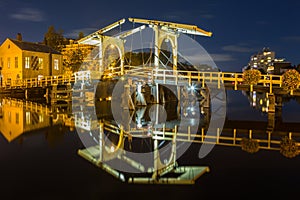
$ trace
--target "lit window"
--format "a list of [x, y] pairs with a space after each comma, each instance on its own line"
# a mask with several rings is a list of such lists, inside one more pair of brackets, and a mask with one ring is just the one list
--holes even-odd
[[58, 59], [54, 59], [54, 68], [55, 70], [59, 70], [59, 66]]
[[11, 123], [11, 112], [8, 112], [8, 122]]
[[39, 121], [40, 123], [44, 122], [44, 118], [42, 114], [40, 114], [39, 117]]
[[16, 124], [19, 124], [19, 113], [16, 113]]
[[10, 58], [8, 56], [7, 61], [7, 68], [10, 68]]
[[263, 63], [265, 61], [263, 59], [259, 62]]
[[25, 68], [28, 69], [30, 68], [30, 57], [25, 57]]
[[18, 57], [15, 57], [15, 68], [18, 68]]
[[254, 60], [257, 60], [257, 57], [254, 57]]
[[38, 69], [43, 69], [43, 58], [38, 58]]
[[28, 111], [26, 111], [26, 123], [27, 125], [31, 124], [31, 119], [30, 112]]

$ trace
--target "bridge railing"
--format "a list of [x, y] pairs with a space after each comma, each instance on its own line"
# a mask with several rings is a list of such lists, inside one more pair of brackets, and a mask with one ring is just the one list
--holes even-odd
[[176, 70], [178, 71], [170, 70], [158, 69], [154, 69], [153, 71], [153, 75], [155, 79], [161, 81], [165, 84], [170, 83], [178, 84], [183, 83], [189, 83], [187, 84], [191, 86], [192, 82], [202, 82], [202, 86], [209, 82], [210, 83], [217, 83], [219, 88], [222, 81], [222, 74], [219, 72], [213, 72], [193, 71], [188, 71]]
[[[130, 135], [132, 137], [138, 137], [143, 138], [148, 137], [152, 137], [152, 139], [171, 141], [176, 134], [176, 141], [206, 144], [214, 144], [223, 146], [242, 147], [242, 140], [245, 138], [249, 138], [253, 139], [258, 142], [259, 149], [270, 150], [280, 150], [281, 137], [278, 137], [278, 133], [274, 133], [270, 131], [267, 131], [267, 134], [256, 133], [255, 130], [248, 130], [246, 131], [234, 128], [227, 129], [222, 131], [218, 127], [216, 130], [216, 134], [212, 135], [206, 135], [207, 130], [203, 127], [196, 133], [191, 133], [191, 127], [187, 126], [185, 132], [184, 130], [178, 131], [178, 127], [176, 126], [172, 129], [168, 129], [163, 126], [163, 128], [152, 129], [154, 130], [150, 131], [146, 128], [139, 128], [141, 129], [130, 128], [130, 130], [125, 131], [126, 135]], [[112, 133], [119, 135], [120, 131], [120, 127], [117, 125], [109, 121], [104, 121], [104, 129]], [[283, 134], [300, 134], [297, 132], [287, 132]], [[297, 142], [298, 147], [300, 142]]]
[[[245, 84], [243, 78], [243, 73], [224, 72], [204, 71], [192, 71], [176, 70], [178, 71], [171, 70], [154, 68], [154, 67], [127, 66], [126, 71], [125, 69], [125, 74], [131, 75], [136, 77], [147, 78], [153, 81], [157, 81], [164, 84], [186, 84], [190, 85], [194, 82], [202, 83], [202, 87], [204, 87], [206, 83], [213, 83], [218, 85], [219, 89], [222, 83], [229, 83], [233, 85], [236, 90], [239, 84]], [[270, 88], [271, 93], [274, 86], [282, 87], [282, 75], [272, 75], [262, 74], [257, 84], [265, 86]]]
[[8, 88], [22, 88], [41, 87], [45, 87], [50, 86], [56, 84], [70, 84], [74, 82], [75, 81], [75, 77], [74, 76], [58, 75], [56, 76], [45, 76], [41, 78], [29, 78], [20, 80], [16, 80], [12, 81], [4, 82], [3, 87]]
[[[181, 82], [187, 83], [191, 86], [192, 82], [200, 82], [204, 88], [205, 83], [217, 83], [219, 88], [221, 83], [230, 83], [234, 85], [235, 89], [237, 89], [237, 85], [241, 84], [245, 84], [243, 78], [243, 73], [222, 72], [202, 71], [183, 71], [179, 70], [177, 71], [161, 69], [153, 69], [152, 71], [154, 79], [161, 82], [165, 84], [170, 83], [177, 84]], [[257, 84], [265, 86], [270, 88], [270, 92], [272, 93], [272, 88], [275, 86], [282, 87], [282, 76], [278, 75], [262, 74]]]

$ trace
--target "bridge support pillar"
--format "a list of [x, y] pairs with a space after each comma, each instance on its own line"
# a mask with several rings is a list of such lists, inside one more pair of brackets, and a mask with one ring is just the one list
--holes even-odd
[[48, 86], [45, 90], [45, 92], [44, 96], [48, 102], [49, 93], [49, 89]]
[[210, 108], [210, 96], [209, 91], [207, 87], [205, 87], [205, 89], [200, 90], [200, 93], [203, 98], [204, 99], [200, 102], [200, 106], [203, 106], [205, 108]]
[[137, 84], [133, 84], [134, 88], [133, 89], [135, 93], [134, 98], [134, 105], [142, 106], [146, 106], [147, 104], [143, 91], [143, 84], [140, 82], [135, 83]]
[[130, 89], [130, 85], [129, 84], [125, 84], [127, 85], [124, 85], [124, 91], [122, 95], [121, 107], [123, 107], [123, 109], [133, 110], [135, 109], [134, 104], [131, 97]]
[[276, 100], [275, 105], [276, 103], [275, 110], [275, 114], [276, 124], [278, 124], [282, 122], [282, 96], [280, 95], [276, 95]]
[[269, 99], [268, 112], [275, 112], [275, 95], [273, 94], [267, 94], [267, 98]]
[[151, 88], [151, 95], [153, 96], [152, 103], [157, 103], [158, 105], [159, 101], [159, 84], [157, 83], [154, 84], [156, 85], [152, 85]]
[[268, 112], [268, 120], [267, 129], [268, 131], [272, 131], [274, 129], [275, 125], [275, 113], [273, 112]]
[[52, 85], [51, 96], [51, 104], [55, 104], [57, 101], [57, 85], [55, 84]]
[[27, 101], [28, 97], [28, 89], [25, 89], [25, 98]]

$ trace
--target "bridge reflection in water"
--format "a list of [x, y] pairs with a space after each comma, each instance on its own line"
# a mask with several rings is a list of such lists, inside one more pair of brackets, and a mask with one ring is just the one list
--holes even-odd
[[[179, 166], [176, 159], [176, 155], [182, 145], [192, 144], [208, 144], [239, 148], [249, 153], [253, 153], [263, 150], [277, 151], [287, 158], [295, 158], [299, 153], [300, 123], [292, 122], [284, 122], [282, 118], [282, 112], [283, 106], [282, 102], [287, 101], [291, 98], [289, 95], [277, 95], [274, 99], [274, 96], [267, 93], [253, 91], [244, 93], [250, 101], [250, 104], [266, 115], [266, 120], [262, 121], [252, 120], [237, 120], [226, 118], [224, 126], [216, 129], [216, 133], [212, 135], [207, 135], [211, 116], [211, 109], [197, 104], [184, 103], [184, 101], [167, 103], [162, 105], [154, 105], [138, 107], [134, 110], [128, 110], [128, 119], [123, 119], [125, 123], [118, 123], [113, 120], [111, 109], [110, 101], [106, 101], [98, 102], [96, 107], [87, 104], [78, 106], [73, 105], [73, 111], [75, 119], [75, 125], [80, 135], [82, 140], [87, 141], [87, 148], [78, 150], [79, 155], [121, 180], [125, 182], [138, 183], [167, 184], [191, 184], [195, 183], [196, 179], [209, 170], [209, 166]], [[153, 152], [151, 156], [146, 158], [148, 162], [130, 152], [141, 153]], [[195, 124], [195, 110], [200, 109], [200, 120], [198, 124]], [[95, 120], [90, 116], [91, 112], [96, 112], [98, 116]], [[188, 125], [180, 127], [181, 120], [185, 120]], [[159, 109], [165, 110], [168, 115], [164, 116], [163, 112]], [[196, 132], [191, 131], [194, 127], [198, 128]], [[197, 156], [199, 152], [192, 152]], [[167, 144], [168, 148], [162, 150]], [[157, 110], [153, 112], [153, 107]]]
[[[254, 92], [244, 92], [253, 107], [264, 113], [266, 120], [259, 121], [255, 120], [231, 119], [227, 116], [222, 132], [217, 130], [215, 135], [206, 135], [210, 119], [210, 109], [195, 104], [171, 102], [163, 105], [138, 106], [135, 110], [129, 110], [128, 126], [119, 126], [113, 119], [110, 101], [98, 101], [94, 104], [82, 103], [78, 105], [69, 103], [48, 105], [44, 102], [39, 103], [8, 98], [1, 99], [0, 110], [0, 131], [8, 142], [28, 137], [33, 133], [51, 127], [74, 129], [75, 127], [81, 139], [87, 141], [88, 147], [78, 150], [79, 155], [121, 180], [134, 183], [181, 184], [193, 184], [199, 176], [209, 171], [209, 166], [189, 166], [189, 162], [183, 163], [187, 166], [179, 166], [176, 159], [176, 154], [180, 149], [182, 145], [190, 143], [202, 145], [203, 143], [238, 148], [249, 153], [254, 153], [261, 150], [276, 151], [289, 159], [299, 155], [300, 123], [296, 122], [285, 122], [282, 117], [285, 103], [291, 100], [290, 96], [279, 95], [275, 98], [274, 111], [269, 112], [270, 96], [266, 93], [252, 91]], [[195, 125], [193, 121], [194, 111], [197, 105], [201, 113], [197, 132], [191, 131]], [[152, 152], [151, 157], [147, 157], [147, 162], [130, 154], [129, 152], [144, 153]], [[181, 114], [185, 115], [184, 120], [190, 120], [184, 128], [180, 127]], [[91, 116], [91, 112], [96, 112], [96, 119]], [[168, 115], [164, 115], [160, 109], [165, 110]], [[197, 156], [198, 152], [188, 152]], [[129, 169], [126, 173], [121, 169]], [[49, 134], [48, 139], [53, 136]], [[116, 168], [116, 162], [119, 167]]]

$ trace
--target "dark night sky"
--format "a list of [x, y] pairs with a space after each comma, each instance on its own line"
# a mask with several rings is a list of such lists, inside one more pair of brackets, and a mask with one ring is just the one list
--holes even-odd
[[23, 36], [23, 40], [35, 42], [43, 40], [43, 36], [50, 25], [54, 25], [57, 30], [62, 29], [66, 37], [77, 37], [79, 31], [89, 34], [101, 28], [122, 18], [134, 17], [190, 24], [193, 24], [205, 30], [213, 32], [213, 37], [207, 38], [198, 36], [196, 39], [208, 52], [214, 59], [219, 68], [225, 71], [240, 71], [242, 67], [248, 63], [250, 56], [265, 47], [267, 47], [276, 52], [276, 57], [280, 58], [284, 58], [295, 65], [300, 63], [300, 30], [299, 26], [300, 16], [299, 12], [300, 2], [290, 0], [286, 1], [234, 1], [208, 0], [190, 1], [192, 0], [179, 1], [175, 0], [171, 1], [156, 0], [148, 1], [122, 1], [118, 0], [110, 1], [92, 1], [88, 0], [60, 1], [56, 0], [48, 1], [26, 0], [27, 1], [9, 0], [0, 0], [0, 42], [4, 41], [8, 37], [15, 38], [17, 33], [21, 32]]

